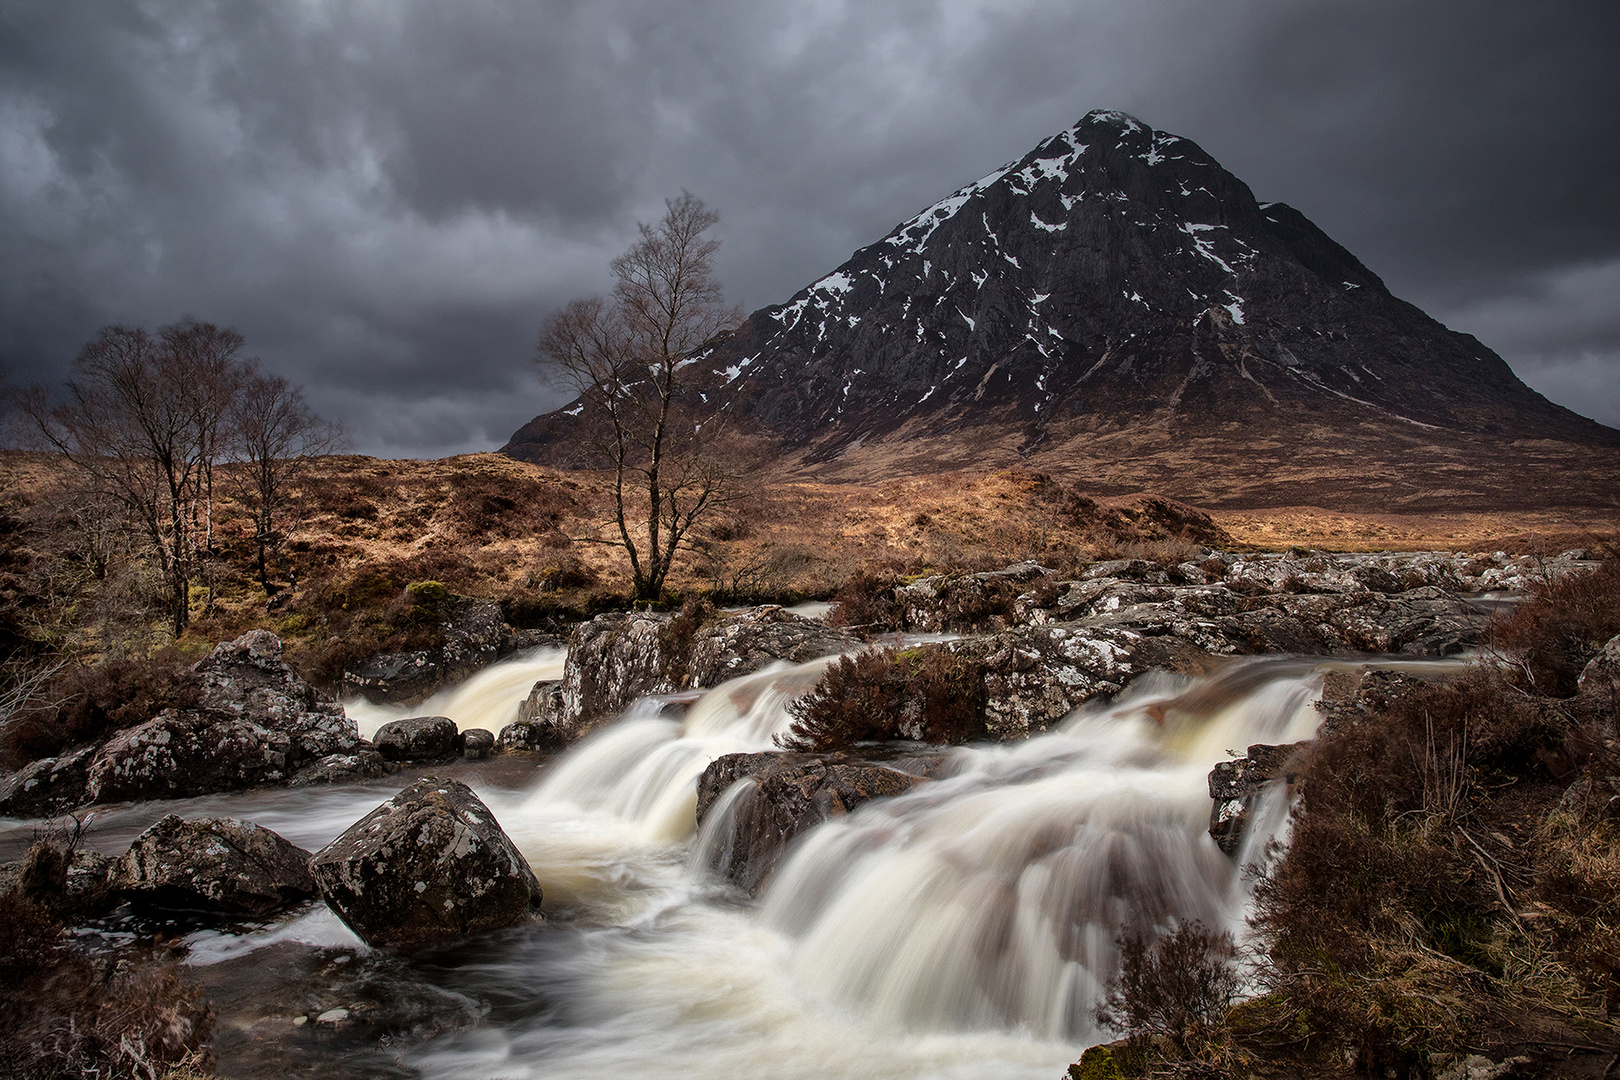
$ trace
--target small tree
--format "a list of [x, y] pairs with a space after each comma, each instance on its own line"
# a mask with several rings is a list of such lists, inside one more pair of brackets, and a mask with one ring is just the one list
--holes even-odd
[[657, 225], [640, 224], [640, 238], [610, 265], [616, 282], [611, 300], [598, 297], [574, 300], [544, 323], [536, 355], [541, 364], [552, 363], [575, 392], [598, 436], [593, 440], [598, 462], [612, 472], [616, 539], [581, 538], [621, 546], [629, 557], [636, 599], [656, 601], [693, 524], [705, 513], [736, 496], [737, 456], [718, 452], [724, 430], [718, 410], [704, 407], [682, 362], [713, 336], [740, 323], [741, 312], [723, 307], [721, 286], [712, 273], [718, 241], [703, 236], [719, 219], [699, 198], [686, 193], [666, 201], [666, 214]]
[[237, 494], [253, 519], [258, 575], [262, 588], [270, 593], [268, 560], [285, 539], [283, 520], [288, 508], [289, 483], [310, 457], [330, 452], [342, 442], [342, 428], [317, 417], [304, 400], [302, 389], [282, 377], [254, 371], [247, 376], [233, 402], [230, 414], [232, 454], [240, 464], [233, 474]]

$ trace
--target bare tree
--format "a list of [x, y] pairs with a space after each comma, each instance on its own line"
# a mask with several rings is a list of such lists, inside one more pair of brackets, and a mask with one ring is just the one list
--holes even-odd
[[613, 474], [615, 539], [582, 538], [622, 547], [629, 557], [636, 599], [657, 600], [662, 594], [667, 576], [694, 523], [706, 512], [733, 497], [737, 460], [718, 448], [727, 433], [717, 410], [705, 408], [682, 363], [713, 336], [740, 323], [741, 311], [725, 307], [712, 263], [720, 242], [703, 237], [719, 216], [691, 193], [685, 192], [666, 202], [666, 215], [655, 225], [640, 224], [640, 238], [610, 265], [616, 282], [611, 300], [598, 297], [574, 300], [544, 323], [536, 355], [541, 364], [553, 363], [589, 413], [585, 422], [599, 424], [598, 457]]
[[255, 371], [247, 376], [234, 400], [230, 415], [232, 454], [239, 463], [233, 474], [237, 494], [253, 518], [259, 581], [267, 594], [271, 592], [268, 563], [285, 538], [283, 525], [289, 502], [289, 483], [311, 457], [333, 451], [343, 441], [341, 428], [316, 416], [305, 402], [302, 389], [280, 376]]
[[167, 595], [171, 631], [178, 637], [189, 623], [190, 586], [199, 555], [206, 552], [212, 529], [212, 470], [223, 447], [222, 423], [245, 368], [237, 358], [245, 342], [237, 332], [188, 319], [153, 334], [139, 327], [109, 326], [78, 355], [66, 402], [50, 407], [44, 389], [35, 386], [24, 398], [23, 410], [46, 440], [126, 508], [141, 530], [157, 560]]

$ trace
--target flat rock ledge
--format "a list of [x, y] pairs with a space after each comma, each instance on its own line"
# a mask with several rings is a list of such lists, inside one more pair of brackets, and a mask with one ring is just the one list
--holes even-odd
[[363, 941], [374, 946], [412, 947], [512, 925], [537, 917], [543, 893], [530, 867], [482, 801], [465, 783], [426, 776], [371, 812], [315, 855], [310, 865], [324, 901]]
[[108, 884], [113, 892], [140, 907], [239, 916], [262, 916], [314, 895], [315, 885], [309, 866], [310, 854], [272, 831], [248, 821], [229, 818], [202, 818], [188, 822], [170, 813], [141, 834], [111, 869]]

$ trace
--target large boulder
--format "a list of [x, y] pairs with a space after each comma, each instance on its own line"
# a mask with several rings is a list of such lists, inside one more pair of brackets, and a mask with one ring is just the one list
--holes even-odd
[[440, 716], [424, 716], [388, 722], [379, 727], [373, 738], [377, 751], [386, 759], [393, 761], [443, 761], [456, 757], [459, 751], [457, 726], [451, 718]]
[[226, 915], [262, 916], [314, 894], [314, 881], [309, 868], [310, 854], [272, 831], [246, 821], [228, 818], [203, 818], [188, 822], [170, 813], [139, 836], [111, 870], [109, 888], [140, 906], [159, 909], [197, 911]]
[[285, 734], [290, 737], [294, 762], [336, 753], [353, 752], [360, 740], [355, 724], [347, 716], [339, 703], [307, 684], [282, 658], [282, 643], [272, 632], [253, 629], [232, 642], [221, 643], [195, 669], [202, 678], [199, 707]]
[[609, 612], [578, 625], [571, 634], [562, 682], [541, 700], [534, 721], [551, 729], [553, 741], [561, 744], [569, 743], [599, 724], [613, 718], [640, 696], [677, 690], [683, 673], [675, 670], [662, 631], [670, 617], [651, 612]]
[[[924, 755], [893, 763], [860, 760], [839, 752], [830, 755], [781, 751], [728, 754], [709, 764], [698, 782], [697, 818], [700, 828], [709, 825], [711, 869], [753, 894], [763, 886], [793, 840], [820, 823], [852, 811], [871, 800], [901, 794], [922, 781], [943, 762], [942, 754]], [[723, 804], [722, 796], [739, 783], [749, 785]], [[725, 820], [709, 823], [708, 818], [721, 805], [725, 805]]]
[[179, 798], [285, 781], [291, 774], [292, 741], [288, 734], [208, 710], [167, 710], [145, 723], [120, 732], [101, 747], [89, 772], [87, 800], [96, 803], [165, 798]]
[[314, 856], [311, 866], [325, 902], [361, 938], [371, 945], [410, 946], [507, 926], [537, 915], [542, 891], [530, 867], [483, 803], [469, 787], [457, 781], [425, 777], [374, 810]]
[[282, 659], [281, 641], [266, 630], [254, 630], [231, 642], [223, 643], [195, 667], [203, 682], [198, 708], [167, 710], [145, 723], [120, 732], [101, 746], [89, 768], [85, 793], [88, 801], [99, 803], [136, 799], [185, 797], [286, 781], [302, 766], [333, 755], [352, 755], [364, 749], [354, 722], [347, 718], [339, 705], [307, 684]]

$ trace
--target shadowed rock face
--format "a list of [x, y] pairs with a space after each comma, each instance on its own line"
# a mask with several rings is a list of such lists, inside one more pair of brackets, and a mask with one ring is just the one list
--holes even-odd
[[697, 818], [700, 828], [732, 785], [744, 780], [752, 785], [729, 810], [729, 819], [720, 826], [727, 832], [719, 844], [717, 872], [753, 894], [761, 888], [793, 840], [816, 825], [852, 811], [872, 800], [901, 794], [923, 781], [944, 762], [942, 753], [908, 758], [905, 772], [894, 763], [866, 761], [848, 755], [766, 751], [725, 755], [710, 764], [699, 780]]
[[[1382, 280], [1298, 212], [1280, 203], [1263, 203], [1197, 145], [1114, 112], [1093, 112], [1014, 162], [928, 208], [784, 303], [756, 311], [739, 330], [697, 354], [709, 398], [782, 441], [786, 455], [813, 476], [890, 475], [1030, 462], [1056, 470], [1080, 461], [1183, 454], [1195, 439], [1200, 451], [1144, 488], [1209, 503], [1180, 473], [1199, 472], [1230, 492], [1251, 485], [1257, 465], [1298, 472], [1298, 496], [1321, 491], [1303, 480], [1353, 456], [1390, 463], [1414, 449], [1490, 437], [1477, 448], [1492, 457], [1506, 439], [1554, 439], [1589, 447], [1620, 448], [1620, 434], [1552, 404], [1520, 382], [1501, 358], [1470, 336], [1453, 332], [1389, 293]], [[577, 452], [592, 415], [571, 405], [520, 428], [503, 450], [525, 460], [564, 464]], [[1340, 483], [1369, 493], [1376, 487], [1352, 471]], [[1238, 451], [1265, 443], [1264, 462]]]
[[359, 936], [371, 945], [409, 946], [508, 926], [537, 915], [542, 891], [529, 866], [482, 801], [463, 783], [428, 776], [407, 788], [356, 823], [312, 859], [311, 867], [327, 905]]
[[310, 855], [276, 833], [250, 822], [227, 818], [205, 818], [188, 822], [170, 813], [137, 838], [111, 871], [109, 887], [140, 906], [176, 910], [202, 911], [231, 915], [263, 915], [314, 894], [315, 886], [308, 866]]

